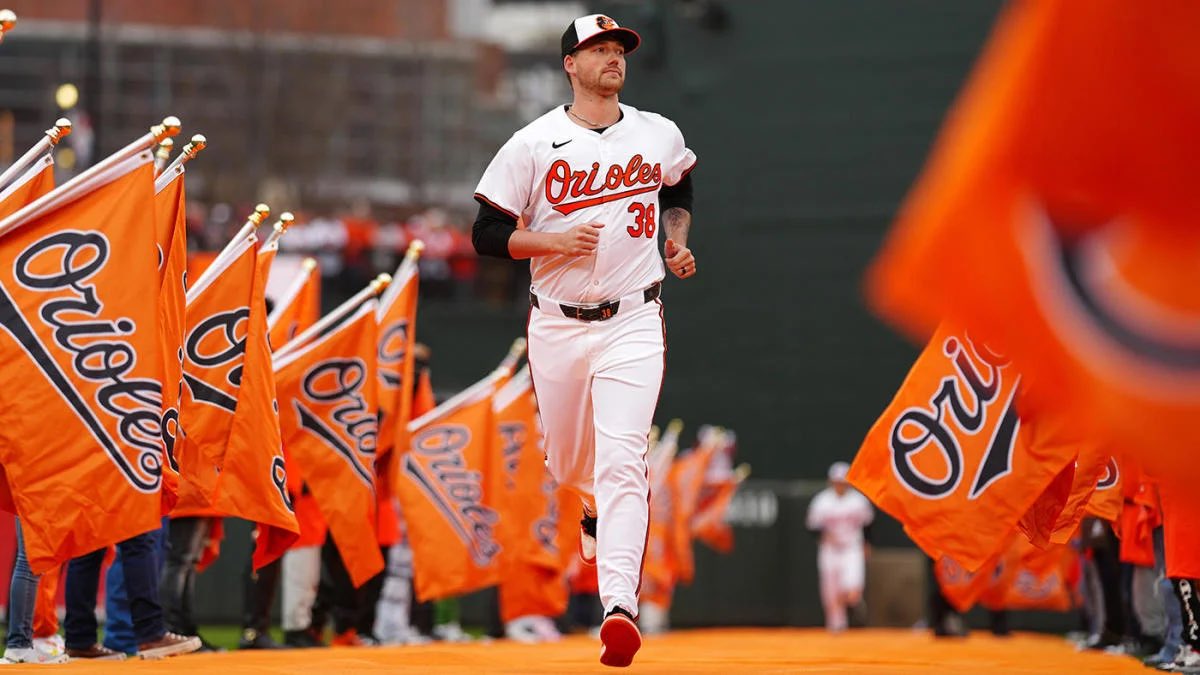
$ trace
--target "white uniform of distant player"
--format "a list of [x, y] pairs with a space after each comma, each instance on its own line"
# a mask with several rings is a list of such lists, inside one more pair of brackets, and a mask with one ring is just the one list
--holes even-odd
[[[676, 125], [665, 117], [620, 104], [607, 128], [599, 133], [578, 124], [564, 106], [557, 107], [515, 133], [502, 147], [483, 174], [475, 197], [525, 222], [532, 233], [566, 233], [584, 224], [601, 223], [594, 252], [586, 255], [539, 254], [531, 257], [532, 294], [537, 298], [528, 323], [528, 355], [545, 434], [548, 465], [558, 484], [580, 493], [587, 508], [598, 516], [596, 551], [600, 595], [606, 615], [619, 606], [635, 618], [648, 521], [647, 439], [664, 375], [665, 325], [656, 286], [664, 277], [664, 263], [659, 251], [659, 189], [679, 182], [697, 161]], [[618, 27], [609, 17], [594, 15], [573, 22], [581, 43]], [[591, 308], [614, 301], [610, 316], [587, 322], [573, 315], [572, 307]]]
[[847, 627], [847, 608], [857, 605], [861, 598], [865, 576], [865, 546], [863, 529], [873, 521], [873, 510], [868, 500], [848, 485], [845, 479], [849, 466], [843, 462], [837, 462], [830, 468], [828, 476], [831, 485], [817, 494], [810, 504], [807, 517], [807, 528], [821, 532], [818, 550], [818, 566], [821, 596], [824, 608], [827, 628], [832, 631], [841, 631]]

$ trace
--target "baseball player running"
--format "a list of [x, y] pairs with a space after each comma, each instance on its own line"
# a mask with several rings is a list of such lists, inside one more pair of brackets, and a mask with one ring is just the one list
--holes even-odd
[[807, 529], [820, 532], [820, 542], [818, 550], [818, 567], [821, 597], [824, 608], [827, 629], [832, 632], [839, 632], [848, 628], [847, 609], [860, 603], [864, 584], [866, 543], [863, 530], [873, 521], [873, 510], [868, 500], [850, 486], [846, 478], [850, 466], [844, 462], [835, 462], [828, 471], [829, 486], [817, 494], [810, 504], [807, 516]]
[[693, 198], [689, 174], [697, 159], [673, 122], [657, 114], [641, 111], [617, 100], [625, 80], [625, 57], [639, 46], [642, 39], [607, 16], [589, 15], [571, 22], [562, 36], [563, 65], [573, 89], [573, 103], [555, 108], [517, 132], [499, 150], [479, 182], [475, 197], [481, 208], [473, 228], [473, 242], [478, 254], [532, 261], [528, 356], [545, 432], [548, 466], [558, 483], [578, 493], [585, 504], [580, 555], [589, 564], [598, 564], [599, 593], [606, 613], [601, 629], [601, 664], [627, 667], [642, 643], [635, 621], [648, 523], [647, 440], [664, 373], [665, 331], [660, 294], [664, 260], [656, 248], [660, 229], [665, 232], [665, 267], [682, 280], [696, 274], [696, 262], [687, 245]]

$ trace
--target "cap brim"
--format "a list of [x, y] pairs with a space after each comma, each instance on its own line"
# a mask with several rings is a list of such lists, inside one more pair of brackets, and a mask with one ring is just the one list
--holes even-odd
[[614, 39], [622, 43], [625, 49], [625, 53], [629, 54], [635, 51], [641, 45], [641, 39], [639, 34], [630, 29], [622, 27], [618, 27], [599, 32], [580, 42], [575, 46], [575, 50], [581, 49], [587, 45], [605, 39]]

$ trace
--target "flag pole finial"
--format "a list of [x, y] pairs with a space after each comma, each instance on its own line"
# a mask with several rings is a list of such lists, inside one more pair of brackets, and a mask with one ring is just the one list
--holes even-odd
[[205, 136], [200, 134], [193, 135], [188, 144], [184, 146], [182, 153], [188, 160], [193, 159], [201, 151], [207, 147], [207, 140]]
[[406, 252], [406, 258], [409, 259], [415, 260], [420, 257], [425, 247], [425, 245], [421, 239], [414, 239], [409, 245]]
[[285, 211], [280, 215], [279, 220], [274, 227], [281, 232], [285, 231], [295, 222], [295, 217], [293, 213], [288, 211]]
[[513, 342], [510, 348], [509, 354], [515, 358], [520, 358], [525, 353], [527, 346], [527, 340], [523, 337], [518, 337]]
[[17, 17], [16, 13], [9, 9], [0, 9], [0, 40], [2, 40], [4, 34], [13, 28], [17, 22]]
[[668, 433], [672, 433], [677, 435], [682, 432], [684, 425], [683, 421], [678, 418], [674, 418], [668, 423], [667, 430]]
[[747, 478], [751, 475], [751, 465], [747, 463], [741, 463], [734, 471], [735, 481], [739, 483], [743, 482]]
[[311, 257], [307, 257], [303, 260], [302, 265], [306, 271], [311, 271], [317, 267], [318, 263], [316, 259]]
[[254, 213], [249, 216], [248, 221], [257, 226], [261, 225], [270, 215], [270, 207], [264, 203], [260, 203], [255, 206]]
[[180, 133], [182, 124], [178, 117], [174, 116], [166, 116], [161, 123], [150, 128], [151, 133], [155, 136], [155, 140], [160, 143], [164, 138], [176, 136]]
[[54, 127], [45, 131], [46, 136], [49, 137], [51, 145], [55, 145], [72, 132], [73, 126], [71, 121], [64, 117], [56, 120]]
[[163, 139], [159, 144], [155, 154], [157, 159], [165, 163], [173, 149], [174, 143], [173, 139], [168, 137]]
[[377, 294], [385, 289], [392, 281], [392, 275], [385, 273], [381, 273], [370, 284], [371, 289]]

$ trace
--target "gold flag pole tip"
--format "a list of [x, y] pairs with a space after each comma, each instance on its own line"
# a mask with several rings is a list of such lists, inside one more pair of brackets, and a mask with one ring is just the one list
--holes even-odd
[[150, 131], [155, 137], [155, 141], [160, 142], [165, 138], [175, 136], [180, 133], [182, 124], [178, 117], [174, 116], [168, 116], [163, 119], [162, 123], [151, 127]]
[[51, 145], [56, 145], [60, 141], [71, 133], [73, 129], [73, 125], [71, 121], [65, 117], [56, 120], [54, 128], [50, 129], [45, 132], [50, 139]]
[[270, 214], [270, 207], [264, 203], [260, 203], [255, 206], [254, 213], [249, 216], [248, 220], [256, 226], [261, 225]]
[[371, 283], [371, 287], [375, 293], [379, 293], [389, 285], [392, 280], [392, 275], [385, 273], [381, 273]]
[[14, 27], [17, 22], [17, 17], [16, 13], [8, 9], [0, 9], [0, 33], [9, 31]]
[[283, 212], [280, 216], [279, 221], [275, 226], [280, 232], [286, 231], [293, 223], [294, 225], [295, 218], [294, 214], [290, 212]]
[[207, 147], [207, 140], [205, 136], [201, 134], [194, 134], [189, 143], [184, 147], [183, 152], [189, 159], [193, 158], [201, 151]]
[[317, 260], [311, 257], [308, 257], [303, 260], [302, 264], [304, 269], [308, 271], [312, 271], [313, 269], [317, 268], [318, 264]]
[[684, 424], [681, 419], [676, 418], [671, 420], [668, 424], [667, 431], [670, 433], [679, 434], [683, 430]]

